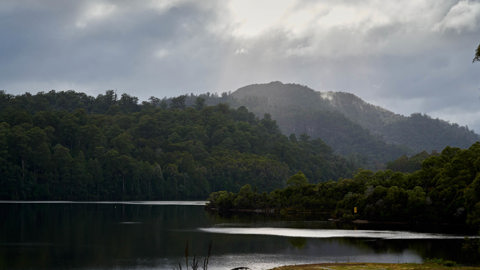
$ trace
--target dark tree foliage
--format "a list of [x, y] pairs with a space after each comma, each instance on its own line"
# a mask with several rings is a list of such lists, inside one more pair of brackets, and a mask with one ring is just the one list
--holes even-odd
[[434, 119], [425, 114], [415, 113], [408, 117], [384, 127], [384, 135], [390, 138], [391, 140], [404, 145], [407, 145], [411, 148], [419, 152], [422, 151], [440, 151], [446, 146], [454, 145], [457, 147], [466, 148], [479, 139], [478, 135], [467, 127], [462, 127], [457, 124], [451, 124], [439, 119]]
[[404, 172], [407, 173], [411, 173], [421, 169], [422, 162], [427, 158], [432, 155], [437, 155], [437, 153], [433, 151], [431, 155], [425, 151], [423, 151], [419, 153], [410, 157], [403, 155], [397, 159], [393, 161], [387, 163], [386, 168], [387, 169], [394, 171]]
[[186, 98], [186, 96], [184, 95], [182, 95], [171, 99], [170, 107], [176, 109], [184, 109], [186, 106], [185, 102]]
[[473, 58], [473, 62], [480, 61], [480, 44], [479, 44], [476, 50], [474, 60]]
[[[480, 229], [480, 141], [465, 149], [447, 147], [439, 154], [431, 155], [424, 160], [420, 169], [412, 173], [403, 173], [390, 170], [374, 172], [366, 170], [361, 170], [351, 179], [342, 179], [336, 182], [332, 181], [315, 184], [308, 184], [299, 172], [291, 178], [303, 184], [295, 184], [263, 194], [252, 191], [248, 188], [241, 188], [243, 192], [235, 193], [224, 191], [212, 193], [209, 198], [208, 208], [217, 210], [221, 212], [250, 209], [254, 210], [263, 209], [267, 212], [274, 212], [278, 214], [292, 213], [329, 213], [331, 217], [341, 219], [364, 219], [382, 221], [464, 224], [476, 229]], [[238, 202], [243, 202], [249, 199], [249, 205], [243, 203], [239, 205]]]
[[110, 90], [96, 98], [72, 91], [40, 93], [15, 96], [0, 92], [0, 199], [24, 200], [29, 199], [62, 200], [122, 200], [205, 199], [210, 192], [220, 190], [237, 191], [246, 184], [259, 191], [268, 191], [285, 186], [287, 176], [302, 170], [313, 183], [350, 175], [352, 168], [345, 160], [334, 155], [329, 147], [320, 140], [290, 140], [281, 134], [275, 122], [270, 118], [258, 119], [243, 107], [232, 109], [226, 104], [207, 106], [206, 99], [198, 98], [192, 108], [185, 104], [186, 95], [172, 99], [169, 107], [166, 100], [153, 97], [139, 105], [137, 98], [123, 93], [119, 99], [115, 92]]

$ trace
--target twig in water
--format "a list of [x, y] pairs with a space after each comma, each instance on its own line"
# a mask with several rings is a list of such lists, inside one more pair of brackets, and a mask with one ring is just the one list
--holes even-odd
[[209, 242], [209, 243], [207, 256], [204, 259], [203, 266], [203, 270], [207, 270], [208, 268], [209, 259], [211, 255], [212, 245], [212, 241]]
[[[202, 266], [203, 270], [207, 270], [208, 269], [209, 259], [211, 255], [212, 249], [212, 241], [209, 242], [207, 257], [206, 255], [203, 260], [203, 264]], [[184, 250], [185, 260], [186, 270], [189, 270], [189, 243], [187, 239], [186, 243], [185, 252]], [[195, 254], [190, 265], [191, 270], [198, 270], [201, 257], [199, 260]], [[183, 270], [182, 269], [181, 263], [178, 263], [178, 269], [175, 266], [173, 270]], [[249, 268], [245, 268], [243, 269], [247, 269]]]

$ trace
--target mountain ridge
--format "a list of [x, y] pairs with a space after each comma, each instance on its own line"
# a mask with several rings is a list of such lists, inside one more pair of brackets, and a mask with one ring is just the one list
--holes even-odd
[[404, 154], [413, 154], [423, 151], [440, 151], [447, 146], [459, 147], [464, 148], [479, 140], [480, 136], [467, 128], [438, 119], [434, 119], [427, 115], [415, 113], [409, 116], [400, 115], [382, 107], [368, 103], [352, 93], [328, 91], [324, 92], [316, 91], [304, 85], [275, 81], [270, 83], [260, 84], [253, 84], [242, 87], [231, 93], [228, 100], [233, 106], [244, 106], [259, 117], [266, 113], [271, 114], [278, 124], [283, 133], [288, 134], [293, 133], [298, 135], [304, 133], [314, 138], [321, 138], [337, 152], [345, 156], [354, 156], [358, 154], [368, 159], [370, 164], [392, 160]]

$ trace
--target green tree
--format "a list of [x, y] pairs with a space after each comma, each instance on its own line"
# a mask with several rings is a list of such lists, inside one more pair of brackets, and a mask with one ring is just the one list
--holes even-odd
[[122, 132], [124, 133], [120, 134], [111, 140], [111, 143], [120, 154], [131, 154], [135, 147], [133, 144], [133, 140], [132, 136], [128, 133], [126, 132]]
[[211, 193], [208, 199], [210, 208], [214, 208], [218, 210], [220, 212], [226, 212], [231, 209], [233, 208], [233, 203], [235, 196], [233, 193], [225, 191], [217, 191], [219, 192], [215, 192]]
[[301, 187], [307, 185], [309, 183], [307, 178], [303, 172], [299, 171], [294, 175], [290, 177], [287, 181], [287, 185], [289, 186], [296, 187]]
[[470, 212], [467, 217], [467, 224], [469, 224], [475, 226], [480, 226], [480, 202], [479, 202], [474, 206], [473, 211]]
[[195, 109], [200, 110], [202, 110], [205, 106], [205, 99], [201, 97], [197, 97], [195, 101]]
[[27, 132], [29, 148], [31, 150], [30, 154], [28, 158], [29, 168], [33, 175], [33, 179], [36, 183], [34, 184], [45, 183], [48, 179], [48, 172], [51, 171], [51, 154], [50, 150], [49, 145], [45, 131], [38, 127], [34, 127]]
[[97, 97], [94, 102], [93, 109], [94, 112], [101, 113], [106, 113], [110, 108], [111, 107], [116, 104], [117, 100], [117, 95], [114, 90], [109, 90], [103, 95], [101, 94], [97, 96]]
[[9, 157], [9, 148], [12, 145], [9, 145], [9, 141], [11, 129], [9, 124], [5, 122], [0, 122], [0, 188], [0, 199], [19, 199], [14, 197], [16, 193], [18, 195], [16, 179], [14, 176], [14, 173], [18, 167], [11, 162], [11, 157]]
[[175, 109], [184, 109], [186, 107], [185, 103], [187, 95], [182, 95], [171, 99], [170, 108]]
[[[204, 199], [209, 192], [221, 190], [236, 191], [246, 184], [250, 184], [252, 189], [264, 192], [283, 187], [288, 176], [300, 171], [315, 182], [349, 176], [352, 169], [343, 159], [337, 156], [320, 140], [290, 140], [280, 132], [276, 123], [268, 115], [263, 119], [258, 119], [244, 107], [233, 109], [227, 104], [207, 106], [216, 96], [205, 95], [195, 101], [192, 96], [158, 100], [152, 97], [151, 102], [138, 103], [138, 99], [124, 93], [119, 100], [114, 91], [108, 91], [96, 98], [72, 91], [54, 92], [10, 96], [0, 91], [0, 198], [5, 199], [103, 199], [107, 200], [130, 199]], [[261, 202], [266, 202], [265, 195], [255, 194], [256, 198], [263, 198]], [[306, 199], [310, 205], [314, 205], [316, 200]], [[173, 104], [172, 108], [166, 108], [167, 101]], [[298, 195], [299, 203], [303, 203], [303, 197]], [[312, 188], [308, 186], [305, 190], [312, 193]], [[228, 100], [228, 94], [222, 97]]]
[[137, 106], [138, 100], [138, 98], [137, 97], [133, 97], [125, 93], [123, 94], [122, 94], [120, 99], [118, 103], [119, 103], [119, 105], [124, 112], [133, 112], [138, 110], [138, 104]]
[[480, 44], [479, 44], [476, 50], [474, 60], [473, 58], [473, 62], [478, 61], [480, 61]]
[[254, 201], [255, 194], [249, 184], [247, 184], [242, 187], [239, 191], [234, 201], [233, 200], [233, 205], [237, 208], [242, 209], [246, 209], [255, 208], [255, 199]]
[[66, 147], [62, 146], [61, 144], [57, 144], [53, 149], [53, 154], [52, 158], [55, 165], [55, 181], [51, 183], [52, 193], [60, 199], [70, 199], [73, 192], [72, 187], [72, 169], [73, 159], [70, 154], [70, 150]]

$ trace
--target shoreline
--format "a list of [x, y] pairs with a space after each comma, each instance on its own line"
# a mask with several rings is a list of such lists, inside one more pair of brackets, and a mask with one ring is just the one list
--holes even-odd
[[335, 224], [339, 224], [365, 226], [416, 226], [420, 227], [425, 226], [430, 226], [452, 228], [460, 228], [473, 234], [477, 234], [478, 233], [477, 229], [464, 224], [439, 222], [428, 222], [388, 220], [378, 220], [356, 219], [348, 219], [334, 218], [328, 217], [328, 212], [310, 211], [291, 211], [287, 214], [282, 214], [280, 210], [276, 209], [229, 209], [223, 213], [216, 208], [210, 208], [207, 203], [204, 209], [208, 212], [217, 214], [221, 216], [243, 215], [248, 216], [252, 215], [255, 216], [262, 216], [276, 218], [283, 218], [295, 220], [299, 218], [307, 218], [307, 220], [316, 219], [318, 218], [324, 221], [330, 222]]

